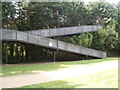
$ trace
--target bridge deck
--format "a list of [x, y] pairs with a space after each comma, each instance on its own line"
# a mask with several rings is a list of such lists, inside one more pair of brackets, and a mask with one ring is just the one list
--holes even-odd
[[45, 38], [37, 35], [32, 34], [19, 31], [11, 30], [2, 30], [2, 41], [17, 41], [26, 43], [31, 44], [32, 44], [45, 47], [53, 49], [57, 49], [67, 52], [71, 52], [76, 54], [80, 54], [94, 57], [99, 58], [106, 58], [106, 54], [105, 52], [92, 49], [84, 47], [79, 46], [72, 44], [60, 41], [54, 40], [49, 38]]
[[36, 30], [26, 31], [26, 32], [37, 35], [45, 37], [51, 37], [60, 36], [69, 35], [78, 34], [84, 32], [89, 32], [99, 30], [97, 29], [101, 27], [102, 29], [101, 25], [88, 25], [86, 26], [79, 26], [71, 27], [57, 28], [44, 29]]

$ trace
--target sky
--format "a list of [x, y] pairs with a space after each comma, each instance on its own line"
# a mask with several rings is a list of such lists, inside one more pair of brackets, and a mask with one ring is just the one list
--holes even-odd
[[118, 3], [120, 0], [82, 0], [87, 4], [88, 2], [95, 1], [104, 1], [108, 2], [112, 4], [118, 4]]

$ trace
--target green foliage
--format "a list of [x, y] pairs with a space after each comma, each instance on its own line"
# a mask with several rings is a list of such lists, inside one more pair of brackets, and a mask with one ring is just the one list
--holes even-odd
[[70, 37], [69, 41], [74, 44], [81, 46], [90, 47], [92, 43], [92, 34], [90, 33], [83, 33], [77, 36], [76, 35], [71, 37]]
[[[43, 2], [2, 2], [2, 28], [9, 29], [13, 29], [22, 31], [38, 29], [49, 28], [66, 27], [84, 25], [91, 25], [96, 24], [96, 21], [98, 17], [102, 17], [102, 20], [98, 23], [101, 24], [105, 27], [97, 32], [83, 33], [76, 35], [65, 37], [59, 38], [58, 36], [56, 39], [82, 46], [93, 48], [99, 50], [109, 51], [114, 49], [118, 49], [120, 44], [120, 36], [119, 38], [120, 32], [120, 22], [119, 18], [120, 16], [119, 12], [120, 9], [115, 6], [105, 2], [91, 2], [87, 5], [83, 4], [85, 3], [81, 1], [79, 2], [49, 2], [51, 3]], [[11, 45], [8, 51], [10, 58], [20, 59], [25, 58], [29, 60], [29, 58], [32, 58], [31, 55], [29, 47], [22, 45], [13, 46]], [[43, 51], [45, 55], [52, 51], [47, 51], [41, 50], [42, 53]], [[3, 47], [3, 53], [5, 56], [5, 47]], [[39, 55], [39, 51], [36, 50], [36, 51]], [[117, 15], [118, 13], [118, 17], [117, 19]], [[31, 49], [31, 51], [35, 51], [33, 50]], [[5, 57], [4, 55], [3, 58]], [[13, 50], [13, 54], [12, 52]]]
[[117, 11], [118, 17], [116, 23], [116, 31], [118, 32], [119, 40], [118, 47], [120, 51], [120, 6], [117, 6], [118, 12]]
[[[26, 50], [24, 45], [17, 43], [4, 43], [3, 41], [2, 46], [2, 53], [3, 51], [2, 56], [2, 63], [10, 63], [8, 64], [20, 63], [20, 61], [24, 61], [24, 60], [26, 56]], [[8, 60], [6, 62], [6, 56], [7, 56]], [[6, 55], [6, 54], [7, 54], [7, 55]]]
[[96, 20], [98, 16], [101, 16], [102, 18], [102, 22], [101, 20], [100, 24], [107, 25], [111, 22], [112, 18], [113, 20], [117, 20], [117, 8], [114, 6], [106, 2], [90, 2], [87, 6], [89, 7], [87, 8], [91, 11], [93, 18], [91, 19]]
[[[15, 29], [23, 31], [25, 30], [29, 30], [47, 28], [51, 28], [67, 26], [73, 26], [82, 25], [91, 24], [91, 15], [89, 10], [85, 7], [84, 2], [65, 2], [59, 3], [61, 2], [53, 2], [49, 3], [43, 2], [30, 2], [26, 4], [27, 3], [14, 2], [16, 3], [10, 3], [5, 2], [4, 4], [3, 2], [3, 19], [4, 25], [3, 23], [3, 28]], [[87, 17], [84, 17], [85, 16]]]
[[[11, 42], [7, 43], [3, 42], [2, 45], [2, 63], [9, 64], [25, 63], [29, 61], [30, 62], [39, 62], [37, 61], [42, 62], [49, 61], [49, 62], [53, 60], [53, 51], [55, 50], [52, 50], [44, 48], [31, 45], [29, 45], [21, 43], [13, 42], [15, 43]], [[8, 60], [5, 59], [7, 58]]]
[[102, 29], [95, 33], [94, 32], [92, 47], [94, 48], [98, 48], [96, 49], [107, 51], [111, 50], [115, 48], [119, 48], [117, 47], [118, 43], [118, 39], [119, 41], [118, 36], [118, 34], [115, 30], [115, 25], [111, 25], [113, 26], [107, 26], [106, 28]]
[[54, 38], [54, 39], [63, 41], [71, 43], [76, 45], [88, 47], [91, 47], [92, 41], [92, 37], [93, 37], [91, 33], [82, 33], [79, 35], [75, 35], [62, 38], [60, 37]]
[[78, 42], [80, 46], [91, 47], [92, 41], [92, 34], [90, 33], [85, 33], [87, 34], [83, 33], [82, 34], [78, 36], [78, 40], [80, 40]]
[[6, 28], [13, 29], [14, 28], [15, 30], [14, 17], [14, 16], [16, 12], [15, 13], [15, 8], [13, 4], [11, 2], [7, 2], [6, 4], [6, 2], [2, 2], [2, 28]]

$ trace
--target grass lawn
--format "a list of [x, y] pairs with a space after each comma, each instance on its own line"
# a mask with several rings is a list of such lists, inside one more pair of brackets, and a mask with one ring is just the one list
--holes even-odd
[[18, 65], [8, 66], [10, 65], [6, 66], [8, 65], [3, 65], [2, 68], [2, 73], [0, 73], [0, 76], [8, 76], [21, 74], [32, 73], [37, 73], [43, 71], [48, 71], [61, 70], [70, 68], [75, 67], [79, 67], [85, 65], [87, 66], [92, 65], [97, 63], [101, 63], [105, 62], [110, 61], [118, 60], [118, 58], [106, 58], [104, 59], [100, 59], [88, 60], [76, 61], [60, 62], [45, 64], [40, 64], [26, 65]]
[[27, 86], [19, 87], [22, 88], [118, 88], [118, 68], [114, 68], [116, 69], [109, 70], [102, 72], [95, 73], [79, 77], [76, 77], [63, 80], [59, 80], [45, 83], [37, 84]]

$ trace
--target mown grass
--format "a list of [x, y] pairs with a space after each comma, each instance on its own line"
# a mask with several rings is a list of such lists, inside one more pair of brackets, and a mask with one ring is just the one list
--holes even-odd
[[118, 72], [117, 68], [114, 69], [105, 71], [96, 73], [90, 74], [86, 76], [84, 76], [72, 78], [67, 79], [63, 80], [59, 80], [45, 83], [31, 85], [20, 87], [21, 88], [118, 88]]
[[118, 60], [118, 58], [106, 58], [104, 59], [98, 59], [88, 60], [76, 61], [72, 61], [60, 62], [52, 63], [44, 64], [40, 64], [26, 65], [15, 65], [11, 66], [3, 65], [2, 68], [2, 73], [0, 73], [0, 76], [8, 76], [21, 74], [32, 73], [37, 73], [43, 71], [48, 71], [61, 70], [74, 67], [76, 66], [85, 65], [90, 65], [96, 63], [100, 63], [109, 61]]

